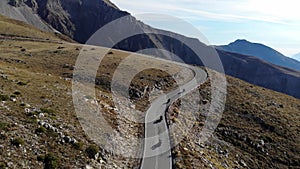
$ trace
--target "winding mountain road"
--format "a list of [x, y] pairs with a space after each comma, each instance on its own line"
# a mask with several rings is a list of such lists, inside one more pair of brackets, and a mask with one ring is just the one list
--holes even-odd
[[[207, 77], [207, 73], [203, 70], [197, 67], [188, 66], [188, 68], [193, 71], [194, 75], [193, 79], [187, 83], [168, 93], [156, 99], [150, 106], [146, 113], [145, 122], [145, 132], [144, 147], [142, 163], [140, 169], [172, 169], [173, 165], [172, 160], [171, 147], [167, 122], [165, 116], [165, 114], [168, 108], [174, 101], [198, 87], [201, 84], [206, 81]], [[187, 65], [182, 64], [178, 63], [183, 66], [187, 68]]]

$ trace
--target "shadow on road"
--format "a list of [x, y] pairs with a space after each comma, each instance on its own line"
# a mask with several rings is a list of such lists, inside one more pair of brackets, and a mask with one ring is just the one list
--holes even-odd
[[156, 149], [161, 146], [162, 142], [159, 138], [159, 142], [151, 147], [152, 150]]
[[161, 115], [160, 118], [153, 122], [153, 124], [157, 124], [161, 122], [162, 122], [163, 118]]

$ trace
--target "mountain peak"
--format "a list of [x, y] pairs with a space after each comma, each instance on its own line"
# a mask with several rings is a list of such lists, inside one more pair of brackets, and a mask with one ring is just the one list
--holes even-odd
[[249, 41], [245, 39], [237, 39], [237, 40], [232, 43], [249, 43]]
[[228, 46], [241, 46], [242, 45], [243, 46], [248, 45], [252, 45], [257, 44], [255, 45], [260, 45], [265, 46], [263, 45], [258, 43], [254, 43], [249, 41], [245, 39], [239, 39], [235, 40], [235, 41], [228, 44]]
[[229, 43], [229, 45], [248, 45], [259, 46], [267, 48], [270, 48], [271, 50], [271, 48], [261, 43], [252, 42], [248, 40], [244, 39], [238, 39], [233, 42]]

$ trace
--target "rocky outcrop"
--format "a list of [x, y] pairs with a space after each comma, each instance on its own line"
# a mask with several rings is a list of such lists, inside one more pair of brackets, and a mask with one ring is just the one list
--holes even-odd
[[40, 17], [36, 15], [38, 7], [37, 1], [33, 0], [1, 0], [0, 3], [0, 15], [2, 15], [18, 20], [22, 21], [34, 26], [39, 29], [52, 32], [56, 30], [54, 29]]
[[39, 16], [54, 28], [64, 34], [67, 35], [77, 41], [83, 43], [97, 30], [101, 27], [109, 22], [122, 16], [128, 15], [128, 13], [119, 10], [111, 3], [107, 1], [97, 0], [54, 0], [50, 1], [40, 0], [36, 0], [38, 7], [37, 11]]

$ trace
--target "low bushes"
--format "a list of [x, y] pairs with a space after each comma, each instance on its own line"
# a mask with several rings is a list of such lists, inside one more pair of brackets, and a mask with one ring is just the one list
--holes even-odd
[[21, 138], [15, 138], [11, 140], [12, 145], [19, 147], [25, 143], [25, 141]]
[[95, 158], [95, 156], [99, 151], [99, 147], [96, 145], [91, 145], [87, 147], [85, 151], [87, 154], [89, 158]]

